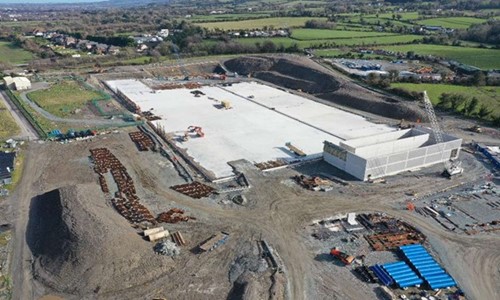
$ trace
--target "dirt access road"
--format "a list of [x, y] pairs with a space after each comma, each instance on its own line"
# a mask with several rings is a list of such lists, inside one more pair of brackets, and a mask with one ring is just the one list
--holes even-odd
[[[446, 267], [471, 299], [499, 299], [499, 277], [498, 268], [500, 257], [500, 239], [499, 235], [465, 236], [448, 232], [427, 222], [423, 217], [401, 210], [399, 202], [410, 185], [415, 190], [427, 191], [440, 190], [457, 183], [436, 176], [434, 171], [417, 178], [411, 175], [396, 177], [386, 185], [354, 184], [350, 187], [341, 187], [329, 193], [317, 193], [306, 191], [298, 187], [284, 184], [295, 171], [288, 169], [264, 174], [250, 166], [241, 166], [253, 186], [246, 194], [250, 202], [248, 207], [227, 206], [211, 203], [207, 199], [196, 200], [172, 192], [167, 185], [154, 182], [147, 188], [159, 199], [170, 199], [176, 206], [185, 207], [195, 216], [206, 215], [211, 222], [235, 233], [237, 241], [249, 240], [259, 235], [275, 247], [285, 264], [288, 286], [287, 299], [346, 299], [341, 295], [348, 295], [348, 299], [360, 299], [367, 296], [353, 286], [337, 284], [334, 295], [326, 295], [315, 288], [321, 275], [316, 273], [313, 264], [316, 254], [308, 251], [301, 236], [311, 220], [329, 216], [342, 212], [359, 211], [374, 211], [385, 212], [405, 219], [427, 234]], [[94, 179], [83, 179], [81, 174], [88, 174], [77, 168], [90, 168], [82, 161], [87, 160], [89, 147], [108, 146], [116, 153], [120, 151], [130, 153], [127, 158], [131, 174], [154, 181], [158, 176], [147, 169], [151, 166], [129, 143], [118, 144], [128, 137], [124, 134], [99, 137], [81, 147], [77, 145], [44, 144], [32, 143], [26, 152], [25, 174], [16, 191], [10, 198], [11, 216], [15, 225], [15, 236], [12, 269], [14, 288], [14, 299], [36, 299], [46, 293], [46, 288], [31, 277], [31, 254], [26, 242], [26, 227], [29, 216], [29, 207], [31, 199], [51, 189]], [[216, 251], [213, 258], [207, 261], [192, 253], [171, 272], [166, 273], [155, 282], [150, 283], [147, 289], [161, 291], [178, 299], [218, 299], [226, 297], [229, 289], [220, 291], [216, 294], [205, 294], [191, 289], [193, 285], [203, 286], [207, 277], [217, 282], [227, 282], [228, 251], [238, 251], [239, 242], [235, 242], [234, 246], [225, 246]], [[462, 180], [468, 181], [481, 177], [483, 170], [479, 168], [466, 175]], [[205, 279], [192, 276], [193, 272], [201, 272], [218, 266], [220, 270], [207, 274]], [[72, 156], [75, 168], [61, 167], [59, 160]], [[123, 299], [132, 299], [134, 291], [122, 291]], [[135, 290], [145, 296], [154, 296], [138, 285]], [[106, 207], [110, 213], [117, 213], [110, 207]], [[115, 146], [109, 143], [114, 140]]]

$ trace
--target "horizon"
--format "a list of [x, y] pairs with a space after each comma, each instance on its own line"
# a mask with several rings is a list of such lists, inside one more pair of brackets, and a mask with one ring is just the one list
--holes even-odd
[[114, 0], [0, 0], [1, 5], [2, 4], [57, 4], [66, 3], [70, 4], [75, 3], [79, 3], [100, 2], [111, 2]]

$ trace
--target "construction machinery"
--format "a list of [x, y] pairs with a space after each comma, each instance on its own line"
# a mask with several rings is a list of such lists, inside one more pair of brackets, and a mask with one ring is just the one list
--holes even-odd
[[232, 109], [232, 106], [230, 101], [226, 100], [222, 100], [221, 103], [221, 104], [223, 107], [223, 108], [227, 110], [228, 109]]
[[202, 127], [198, 126], [189, 126], [186, 131], [178, 131], [174, 133], [181, 133], [183, 134], [181, 139], [182, 139], [183, 142], [187, 142], [189, 139], [191, 134], [196, 134], [196, 136], [200, 137], [204, 137], [205, 135], [202, 129]]
[[323, 179], [322, 178], [318, 176], [314, 176], [309, 178], [303, 175], [298, 175], [293, 177], [293, 178], [298, 184], [307, 189], [315, 191], [324, 190], [328, 190], [330, 189], [332, 184], [331, 181]]
[[398, 126], [400, 130], [401, 129], [409, 129], [415, 127], [415, 126], [405, 121], [405, 119], [401, 119], [401, 120]]
[[[431, 125], [432, 132], [436, 143], [442, 147], [443, 139], [443, 133], [440, 127], [432, 104], [428, 96], [426, 91], [423, 91], [425, 109], [429, 118]], [[450, 159], [444, 165], [445, 169], [443, 172], [444, 176], [450, 177], [461, 174], [463, 173], [463, 169], [461, 166], [461, 161], [453, 161]], [[439, 150], [444, 151], [444, 148]]]
[[202, 127], [196, 126], [189, 126], [188, 129], [188, 131], [192, 133], [197, 133], [195, 134], [199, 137], [204, 137], [205, 135], [203, 131], [202, 132]]
[[479, 125], [475, 125], [467, 129], [470, 131], [477, 133], [482, 133], [482, 129]]
[[355, 257], [351, 255], [349, 255], [341, 251], [338, 248], [334, 247], [336, 248], [332, 248], [330, 254], [338, 259], [346, 265], [349, 265], [354, 261]]

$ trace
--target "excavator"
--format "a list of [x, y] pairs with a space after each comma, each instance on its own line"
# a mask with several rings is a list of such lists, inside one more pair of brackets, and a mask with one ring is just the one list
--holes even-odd
[[341, 252], [338, 248], [334, 247], [336, 248], [332, 248], [330, 254], [338, 259], [346, 265], [349, 265], [354, 261], [355, 257], [351, 255], [345, 254], [347, 253]]
[[202, 127], [196, 126], [189, 126], [188, 129], [188, 131], [192, 133], [196, 133], [198, 137], [204, 137], [205, 135], [203, 131], [202, 132]]
[[189, 139], [191, 133], [195, 133], [198, 137], [204, 137], [205, 135], [203, 131], [202, 132], [202, 127], [196, 126], [189, 126], [186, 131], [183, 132], [182, 140], [183, 142], [187, 142]]

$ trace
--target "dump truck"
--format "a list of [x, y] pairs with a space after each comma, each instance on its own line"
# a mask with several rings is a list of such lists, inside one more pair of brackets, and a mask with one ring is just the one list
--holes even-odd
[[354, 261], [355, 257], [351, 255], [349, 255], [341, 251], [338, 248], [334, 247], [336, 248], [332, 248], [330, 254], [338, 259], [346, 265], [349, 265]]

